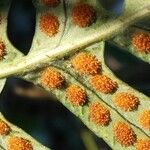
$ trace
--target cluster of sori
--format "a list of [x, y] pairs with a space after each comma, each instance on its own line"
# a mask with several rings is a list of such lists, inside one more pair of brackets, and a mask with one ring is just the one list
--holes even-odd
[[12, 131], [13, 132], [10, 127], [6, 122], [1, 119], [0, 120], [0, 135], [4, 137], [8, 137], [7, 136], [9, 137], [4, 139], [6, 139], [7, 150], [33, 150], [33, 149], [32, 145], [30, 141], [22, 137], [18, 136], [13, 136], [13, 135]]
[[[121, 111], [128, 112], [137, 110], [140, 103], [139, 98], [133, 94], [127, 91], [117, 92], [118, 83], [109, 78], [108, 76], [102, 73], [102, 66], [100, 61], [93, 55], [85, 52], [81, 52], [76, 55], [71, 59], [71, 63], [75, 71], [81, 75], [83, 74], [88, 76], [88, 79], [91, 86], [96, 92], [100, 92], [104, 94], [113, 94], [112, 101], [116, 107], [120, 109]], [[79, 106], [88, 105], [89, 109], [89, 117], [91, 121], [97, 125], [108, 126], [111, 119], [111, 114], [108, 108], [102, 104], [98, 101], [94, 102], [90, 102], [88, 103], [86, 90], [79, 86], [73, 83], [67, 84], [67, 88], [65, 85], [65, 78], [60, 71], [53, 67], [49, 67], [44, 70], [41, 74], [40, 81], [42, 85], [47, 87], [51, 89], [57, 89], [66, 88], [65, 92], [67, 100], [74, 106]], [[113, 131], [116, 141], [123, 146], [127, 147], [131, 146], [135, 146], [136, 150], [146, 150], [150, 149], [150, 139], [139, 139], [134, 131], [128, 123], [121, 121], [117, 121], [113, 126]], [[71, 14], [71, 18], [74, 24], [81, 28], [89, 26], [96, 21], [96, 12], [93, 7], [87, 4], [79, 3], [73, 7]], [[54, 35], [58, 32], [59, 24], [57, 17], [50, 14], [44, 14], [40, 20], [40, 29], [45, 33], [50, 36]], [[150, 50], [150, 35], [143, 33], [135, 33], [132, 38], [132, 44], [139, 52], [143, 52], [148, 53]], [[140, 125], [146, 130], [150, 130], [150, 110], [145, 110], [139, 114], [138, 120]], [[53, 6], [54, 1], [50, 1], [46, 0], [48, 1], [43, 1], [46, 5]], [[57, 5], [61, 2], [57, 0]]]
[[[71, 18], [73, 23], [77, 26], [82, 28], [90, 26], [90, 25], [96, 21], [96, 12], [93, 7], [87, 4], [81, 3], [77, 3], [72, 9], [70, 17]], [[51, 37], [58, 33], [59, 29], [60, 23], [58, 19], [58, 17], [53, 14], [49, 12], [41, 15], [40, 20], [39, 27], [41, 31], [50, 37]], [[45, 4], [47, 6], [56, 6], [60, 4], [60, 1], [58, 0], [41, 0], [41, 3]]]
[[[88, 82], [95, 92], [106, 94], [112, 94], [112, 103], [119, 109], [124, 112], [128, 112], [137, 111], [139, 106], [140, 102], [139, 98], [132, 93], [128, 91], [117, 92], [117, 88], [121, 85], [109, 78], [105, 73], [105, 71], [103, 71], [102, 64], [94, 55], [87, 52], [79, 52], [69, 60], [71, 64], [73, 69], [77, 74], [82, 75], [86, 75]], [[74, 83], [70, 83], [64, 84], [70, 79], [65, 79], [65, 76], [57, 68], [53, 67], [49, 67], [44, 69], [40, 75], [40, 83], [45, 87], [52, 90], [57, 89], [61, 89], [65, 90], [66, 100], [75, 107], [87, 105], [89, 108], [89, 115], [90, 121], [99, 126], [108, 126], [111, 121], [113, 117], [111, 115], [110, 110], [99, 101], [90, 102], [87, 95], [86, 89], [85, 89]], [[114, 123], [112, 131], [117, 142], [126, 147], [135, 146], [137, 150], [148, 150], [150, 147], [150, 140], [146, 139], [139, 139], [134, 131], [127, 122], [118, 120]], [[150, 130], [150, 110], [145, 110], [139, 113], [138, 119], [140, 126], [147, 130]]]
[[[83, 3], [78, 3], [73, 6], [70, 17], [73, 23], [77, 26], [81, 28], [87, 27], [91, 25], [95, 22], [96, 22], [97, 17], [96, 10], [91, 5]], [[59, 22], [58, 17], [50, 13], [45, 13], [44, 15], [43, 13], [40, 19], [40, 30], [47, 35], [51, 37], [57, 33], [58, 33], [59, 29]], [[147, 54], [150, 53], [150, 35], [147, 33], [141, 32], [137, 32], [133, 34], [131, 44], [132, 42], [132, 44], [138, 52]], [[41, 4], [42, 2], [44, 5], [53, 7], [59, 5], [61, 1], [59, 0], [41, 0]]]
[[[128, 91], [117, 91], [118, 87], [121, 86], [117, 82], [112, 80], [109, 76], [105, 74], [102, 63], [94, 55], [87, 52], [80, 52], [71, 58], [70, 63], [75, 72], [79, 75], [86, 75], [88, 81], [94, 92], [105, 94], [112, 94], [112, 102], [116, 108], [124, 112], [128, 112], [137, 111], [140, 104], [140, 101], [138, 97]], [[74, 107], [81, 107], [85, 105], [88, 106], [89, 113], [89, 117], [91, 122], [98, 126], [108, 126], [113, 119], [111, 115], [110, 108], [99, 101], [101, 100], [92, 101], [88, 98], [87, 94], [86, 89], [74, 83], [67, 83], [69, 82], [62, 73], [57, 68], [49, 67], [44, 69], [40, 75], [40, 83], [45, 87], [52, 90], [55, 89], [61, 89], [65, 90], [66, 100]], [[138, 138], [134, 130], [127, 122], [118, 120], [113, 125], [112, 133], [113, 133], [116, 140], [120, 144], [125, 147], [134, 146], [136, 150], [150, 150], [150, 140], [143, 138]], [[73, 6], [72, 11], [70, 16], [73, 23], [77, 26], [81, 28], [87, 27], [94, 23], [97, 17], [96, 12], [94, 8], [88, 4], [78, 3]], [[0, 120], [0, 134], [3, 136], [8, 136], [7, 143], [8, 150], [32, 150], [33, 148], [31, 142], [21, 137], [13, 136], [9, 136], [11, 129], [4, 121]], [[60, 24], [58, 17], [48, 12], [41, 15], [39, 25], [40, 30], [45, 34], [50, 37], [51, 37], [58, 33]], [[132, 44], [138, 51], [148, 53], [150, 52], [150, 35], [143, 33], [136, 33], [132, 39]], [[143, 112], [140, 112], [138, 116], [138, 122], [140, 126], [146, 130], [150, 130], [150, 110], [143, 110]], [[59, 0], [40, 0], [40, 2], [49, 7], [54, 7], [58, 6], [62, 2]], [[6, 53], [5, 52], [5, 46], [4, 42], [0, 39], [0, 59], [2, 59]]]

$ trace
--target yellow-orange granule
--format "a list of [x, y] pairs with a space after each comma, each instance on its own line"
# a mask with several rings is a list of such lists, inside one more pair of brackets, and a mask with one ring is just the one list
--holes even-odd
[[5, 135], [9, 134], [10, 130], [11, 130], [9, 126], [2, 120], [0, 118], [0, 135]]
[[150, 130], [150, 110], [146, 110], [142, 112], [139, 116], [139, 122], [142, 126], [144, 128]]
[[20, 137], [10, 137], [8, 140], [8, 150], [33, 150], [33, 148], [30, 141], [27, 140]]
[[110, 113], [108, 109], [104, 106], [98, 102], [94, 102], [90, 104], [89, 107], [89, 114], [90, 120], [94, 123], [98, 125], [103, 125], [101, 126], [108, 125], [110, 121]]
[[94, 89], [95, 90], [99, 92], [105, 93], [105, 94], [113, 92], [117, 87], [117, 83], [112, 81], [110, 78], [105, 75], [95, 75], [90, 78], [90, 82], [92, 86]]
[[91, 25], [96, 19], [96, 13], [93, 7], [87, 4], [77, 4], [73, 7], [72, 14], [71, 12], [72, 19], [75, 25], [79, 26], [80, 27], [86, 27]]
[[55, 6], [59, 5], [60, 1], [61, 0], [41, 0], [41, 1], [44, 5], [49, 6], [55, 7]]
[[150, 150], [150, 140], [146, 139], [139, 139], [136, 144], [135, 147], [136, 145], [136, 150]]
[[40, 25], [39, 23], [40, 29], [41, 31], [50, 37], [54, 36], [57, 32], [58, 34], [59, 26], [59, 21], [57, 17], [49, 13], [47, 13], [43, 14], [40, 18]]
[[138, 32], [140, 33], [135, 33], [132, 38], [132, 42], [133, 46], [137, 49], [137, 51], [146, 53], [150, 53], [150, 35], [149, 34]]
[[133, 145], [136, 141], [136, 135], [133, 130], [129, 125], [125, 123], [120, 121], [121, 122], [118, 122], [114, 125], [113, 130], [116, 141], [122, 145], [123, 146], [127, 147]]
[[5, 46], [3, 42], [0, 40], [0, 60], [3, 59], [4, 55], [6, 54], [5, 50]]
[[80, 87], [76, 85], [70, 85], [66, 90], [66, 95], [68, 99], [72, 104], [76, 106], [83, 105], [86, 101], [86, 92]]
[[98, 61], [96, 57], [90, 54], [82, 52], [82, 53], [77, 54], [72, 60], [72, 64], [75, 70], [79, 72], [80, 73], [86, 74], [89, 75], [97, 74], [100, 69], [101, 69], [101, 65], [99, 61]]
[[131, 111], [137, 109], [137, 108], [139, 104], [139, 99], [137, 97], [130, 93], [124, 92], [119, 92], [121, 93], [117, 93], [113, 95], [112, 99], [113, 103], [123, 111]]
[[65, 79], [64, 78], [61, 74], [62, 73], [58, 72], [55, 68], [47, 68], [41, 73], [41, 77], [40, 80], [42, 85], [45, 86], [49, 88], [61, 88], [63, 84]]

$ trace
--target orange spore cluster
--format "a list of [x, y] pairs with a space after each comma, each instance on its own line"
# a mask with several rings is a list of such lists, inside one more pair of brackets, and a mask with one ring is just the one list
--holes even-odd
[[146, 33], [138, 32], [140, 33], [135, 33], [132, 38], [132, 42], [133, 46], [137, 49], [137, 51], [144, 53], [142, 52], [146, 53], [150, 53], [150, 35]]
[[150, 140], [146, 139], [139, 139], [136, 144], [136, 146], [135, 144], [136, 150], [150, 150]]
[[27, 140], [20, 137], [10, 137], [8, 141], [8, 150], [33, 150], [33, 148], [30, 141]]
[[94, 102], [90, 104], [89, 107], [89, 117], [92, 122], [98, 125], [100, 125], [104, 126], [109, 124], [110, 120], [110, 113], [108, 109], [100, 103], [98, 102]]
[[122, 145], [123, 146], [127, 147], [133, 145], [136, 141], [136, 135], [133, 130], [129, 125], [125, 123], [120, 121], [121, 122], [118, 122], [114, 125], [113, 130], [116, 141]]
[[2, 120], [0, 118], [0, 135], [5, 135], [9, 134], [10, 130], [11, 130], [9, 126]]
[[71, 15], [72, 17], [72, 21], [73, 19], [74, 24], [80, 27], [86, 27], [91, 25], [96, 19], [96, 13], [93, 7], [87, 4], [77, 4], [73, 7]]
[[113, 103], [123, 111], [131, 111], [137, 109], [137, 108], [139, 104], [139, 99], [137, 97], [130, 93], [126, 92], [119, 92], [121, 93], [117, 93], [113, 95], [112, 99]]
[[42, 85], [45, 86], [49, 88], [61, 88], [63, 84], [65, 79], [64, 78], [61, 74], [62, 73], [58, 72], [55, 68], [47, 68], [41, 73], [41, 77], [40, 80]]
[[150, 110], [146, 110], [142, 112], [139, 116], [139, 122], [142, 126], [144, 128], [150, 130]]
[[83, 74], [92, 75], [98, 73], [98, 72], [101, 68], [101, 64], [100, 63], [94, 55], [93, 57], [93, 55], [83, 52], [78, 54], [72, 59], [72, 65], [77, 72], [78, 70], [78, 72]]
[[40, 20], [39, 27], [40, 25], [40, 30], [48, 36], [51, 37], [58, 33], [60, 23], [59, 25], [59, 21], [57, 17], [49, 13], [47, 13], [43, 14], [40, 18]]
[[5, 45], [0, 39], [0, 60], [3, 59], [4, 55], [6, 54], [5, 49]]
[[90, 82], [92, 86], [94, 89], [95, 90], [106, 94], [109, 93], [113, 92], [117, 87], [117, 83], [112, 81], [110, 78], [105, 75], [95, 75], [90, 78]]
[[59, 5], [60, 1], [61, 0], [41, 0], [41, 1], [44, 5], [49, 6], [55, 7], [55, 6]]
[[76, 106], [83, 105], [86, 101], [86, 93], [80, 86], [74, 85], [73, 84], [69, 86], [66, 90], [66, 95], [68, 99], [72, 104]]

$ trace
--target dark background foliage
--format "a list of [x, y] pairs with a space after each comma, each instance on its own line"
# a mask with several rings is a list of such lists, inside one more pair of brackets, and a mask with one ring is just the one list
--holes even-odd
[[[94, 144], [98, 149], [107, 150], [111, 150], [107, 144], [103, 140], [98, 138], [79, 121], [81, 120], [78, 119], [56, 100], [48, 95], [42, 90], [39, 89], [30, 83], [14, 77], [10, 77], [12, 78], [8, 78], [7, 82], [1, 96], [0, 108], [3, 113], [8, 120], [23, 129], [44, 145], [50, 147], [54, 150], [92, 150], [97, 148], [90, 149], [90, 145], [87, 144], [94, 142]], [[115, 74], [121, 79], [133, 87], [144, 93], [150, 97], [150, 66], [127, 53], [122, 51], [114, 45], [107, 40], [105, 48], [105, 57], [106, 63]], [[36, 24], [35, 19], [36, 11], [30, 0], [13, 0], [9, 13], [8, 20], [8, 36], [13, 45], [26, 55], [30, 48], [34, 34]], [[100, 0], [104, 8], [105, 8], [111, 12], [115, 15], [119, 15], [122, 9], [123, 0], [106, 0]], [[90, 136], [88, 140], [84, 133]], [[109, 2], [111, 1], [112, 3], [110, 6]]]

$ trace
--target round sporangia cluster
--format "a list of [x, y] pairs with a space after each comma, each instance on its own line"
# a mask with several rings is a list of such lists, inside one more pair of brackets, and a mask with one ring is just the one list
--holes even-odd
[[76, 106], [83, 105], [86, 101], [86, 93], [80, 86], [76, 85], [72, 85], [74, 84], [70, 85], [69, 86], [66, 90], [66, 95], [68, 99], [72, 104]]
[[0, 40], [0, 60], [3, 59], [4, 55], [6, 54], [5, 49], [5, 43], [4, 45], [3, 41]]
[[110, 120], [110, 113], [108, 109], [100, 103], [98, 102], [94, 102], [90, 104], [89, 107], [89, 117], [92, 122], [98, 125], [100, 125], [104, 126], [109, 124]]
[[2, 120], [0, 118], [0, 135], [5, 135], [9, 134], [10, 130], [11, 130], [9, 126], [6, 124], [8, 123], [6, 123]]
[[7, 146], [8, 144], [7, 148], [8, 146], [8, 150], [33, 150], [33, 148], [31, 142], [23, 138], [19, 137], [15, 136], [17, 137], [10, 137], [8, 140]]
[[142, 126], [144, 128], [150, 130], [150, 110], [147, 110], [143, 111], [141, 114], [140, 112], [139, 118], [139, 122]]
[[132, 38], [132, 42], [133, 46], [137, 49], [137, 51], [146, 53], [150, 53], [150, 34], [139, 32], [140, 33], [135, 33]]
[[121, 93], [117, 93], [113, 95], [112, 99], [113, 103], [123, 111], [132, 111], [136, 109], [137, 109], [137, 108], [139, 104], [139, 99], [137, 97], [130, 93], [126, 92], [119, 92]]
[[135, 144], [136, 150], [150, 150], [150, 140], [146, 139], [139, 139], [136, 144], [136, 146]]
[[74, 24], [80, 27], [85, 27], [90, 26], [94, 21], [95, 23], [96, 17], [96, 12], [93, 7], [87, 4], [79, 4], [79, 3], [75, 5], [72, 10], [71, 17], [72, 15], [72, 19], [74, 23]]
[[90, 83], [91, 85], [94, 89], [95, 90], [106, 94], [109, 93], [113, 92], [117, 87], [117, 83], [112, 81], [110, 78], [105, 75], [93, 75], [95, 76], [91, 76], [90, 79]]
[[58, 33], [60, 23], [59, 25], [59, 21], [57, 17], [49, 13], [44, 13], [46, 14], [41, 15], [40, 20], [39, 27], [40, 25], [40, 30], [48, 36], [51, 37]]
[[44, 5], [49, 6], [55, 7], [55, 6], [59, 5], [60, 1], [61, 0], [41, 0], [41, 1]]
[[59, 72], [54, 68], [48, 67], [50, 68], [46, 68], [41, 74], [41, 76], [40, 81], [42, 85], [47, 87], [50, 88], [60, 88], [62, 87], [65, 80], [63, 76], [62, 76], [60, 72]]
[[101, 64], [100, 63], [95, 56], [92, 55], [84, 52], [82, 52], [78, 54], [72, 59], [72, 65], [77, 72], [84, 74], [90, 75], [97, 74], [99, 72], [101, 68]]
[[116, 123], [115, 124], [113, 128], [114, 136], [117, 142], [119, 143], [123, 146], [127, 147], [133, 145], [136, 141], [136, 135], [131, 127], [127, 124], [123, 122], [120, 121]]

